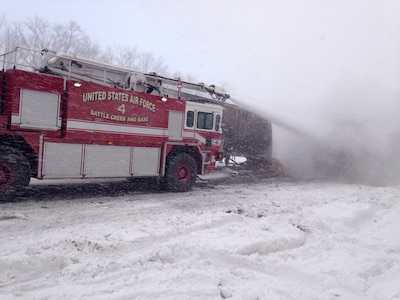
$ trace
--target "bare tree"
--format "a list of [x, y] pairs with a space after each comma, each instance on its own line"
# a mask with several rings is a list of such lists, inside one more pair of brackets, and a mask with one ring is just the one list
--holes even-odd
[[50, 30], [51, 26], [50, 23], [38, 17], [34, 17], [33, 19], [29, 19], [24, 23], [18, 27], [18, 34], [23, 44], [19, 45], [22, 47], [37, 50], [41, 50], [44, 46], [49, 44], [51, 39]]
[[93, 42], [90, 38], [78, 24], [74, 21], [70, 21], [69, 23], [65, 24], [56, 24], [52, 26], [51, 37], [50, 44], [52, 49], [58, 51], [91, 58], [95, 58], [99, 57], [101, 52], [98, 44]]
[[[5, 26], [6, 28], [5, 21], [5, 16], [3, 15], [4, 16], [0, 16], [0, 54], [5, 52], [6, 50], [5, 39], [4, 34], [5, 36]], [[0, 62], [0, 67], [2, 67], [1, 63]]]
[[7, 24], [5, 20], [5, 16], [2, 16], [0, 20], [0, 41], [1, 53], [7, 52], [15, 48], [18, 43], [19, 45], [19, 37], [16, 33], [18, 28], [18, 24]]
[[[136, 47], [117, 46], [113, 48], [109, 47], [103, 52], [98, 44], [92, 41], [82, 28], [74, 21], [70, 21], [65, 24], [58, 23], [52, 24], [44, 20], [39, 17], [35, 17], [24, 22], [16, 23], [9, 25], [5, 22], [5, 17], [0, 17], [0, 47], [1, 53], [7, 52], [13, 50], [18, 47], [40, 51], [46, 48], [58, 52], [63, 52], [84, 57], [96, 59], [145, 72], [155, 72], [161, 75], [166, 75], [168, 68], [164, 63], [161, 57], [157, 58], [150, 52], [145, 52], [139, 53]], [[40, 57], [27, 52], [22, 52], [16, 60], [21, 64], [40, 66]]]
[[113, 61], [115, 64], [129, 68], [138, 70], [144, 72], [154, 72], [161, 75], [167, 75], [168, 66], [164, 64], [163, 60], [160, 58], [156, 59], [152, 53], [148, 52], [139, 52], [136, 47], [132, 47], [116, 46], [116, 54]]
[[145, 72], [155, 72], [161, 75], [165, 75], [166, 74], [168, 70], [168, 66], [163, 63], [163, 61], [161, 57], [157, 58], [155, 58], [153, 54], [149, 52], [144, 52], [140, 54], [139, 59], [139, 69]]
[[[52, 24], [38, 17], [35, 17], [22, 23], [15, 23], [11, 25], [1, 25], [0, 44], [4, 45], [4, 52], [10, 51], [18, 47], [39, 51], [45, 48], [59, 52], [66, 52], [77, 55], [93, 58], [99, 57], [101, 52], [99, 46], [93, 42], [76, 22], [72, 21], [65, 24]], [[37, 55], [32, 55], [32, 52], [22, 51], [17, 59], [19, 63], [27, 64], [36, 66], [40, 66], [40, 57]]]
[[101, 51], [98, 57], [98, 59], [104, 62], [111, 63], [113, 63], [115, 60], [115, 55], [111, 47], [107, 47], [105, 50]]
[[134, 69], [139, 69], [139, 56], [136, 47], [131, 47], [117, 46], [115, 47], [116, 51], [115, 62], [118, 65]]
[[[26, 40], [20, 33], [23, 31], [20, 24], [16, 23], [10, 25], [6, 24], [3, 20], [2, 26], [0, 28], [0, 36], [1, 54], [9, 52], [13, 50], [18, 46], [23, 45]], [[24, 53], [20, 53], [18, 57], [9, 55], [8, 57], [2, 56], [1, 59], [1, 69], [14, 65], [15, 61], [22, 64], [26, 64], [31, 61], [32, 57], [29, 53], [25, 52]]]

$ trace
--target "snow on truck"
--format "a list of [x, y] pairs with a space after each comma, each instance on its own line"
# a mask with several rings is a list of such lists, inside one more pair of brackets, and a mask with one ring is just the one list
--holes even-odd
[[94, 178], [123, 178], [152, 177], [159, 178], [169, 191], [186, 191], [191, 189], [198, 174], [206, 173], [214, 168], [217, 160], [222, 157], [221, 148], [221, 121], [224, 108], [219, 103], [230, 97], [223, 89], [214, 85], [196, 84], [159, 76], [154, 73], [145, 73], [72, 55], [45, 50], [41, 52], [41, 68], [29, 69], [19, 62], [18, 53], [27, 49], [18, 48], [0, 56], [0, 60], [3, 64], [0, 86], [1, 93], [0, 114], [0, 199], [29, 184], [31, 177], [39, 179]]

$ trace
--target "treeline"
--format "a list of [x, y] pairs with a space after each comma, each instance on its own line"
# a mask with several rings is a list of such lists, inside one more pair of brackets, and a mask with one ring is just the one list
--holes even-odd
[[[89, 36], [81, 26], [74, 21], [70, 21], [66, 23], [51, 23], [39, 17], [35, 17], [22, 22], [7, 23], [6, 16], [0, 16], [0, 55], [13, 50], [18, 47], [40, 51], [45, 48], [58, 52], [62, 52], [89, 58], [130, 68], [145, 72], [155, 72], [161, 75], [168, 76], [173, 76], [168, 71], [168, 67], [163, 61], [161, 57], [156, 57], [150, 52], [141, 52], [135, 47], [124, 46], [118, 45], [104, 49]], [[35, 60], [35, 56], [27, 56], [20, 58], [24, 63], [37, 66], [41, 63]], [[179, 76], [179, 73], [175, 73], [174, 76]], [[0, 64], [2, 59], [0, 56]]]

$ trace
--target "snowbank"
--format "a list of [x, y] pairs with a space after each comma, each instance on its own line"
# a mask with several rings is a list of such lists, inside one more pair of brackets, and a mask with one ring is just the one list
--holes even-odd
[[256, 184], [222, 185], [206, 188], [197, 188], [191, 192], [179, 194], [167, 193], [131, 193], [115, 196], [98, 196], [90, 198], [72, 197], [63, 200], [63, 189], [42, 200], [32, 200], [1, 204], [0, 223], [1, 240], [0, 253], [0, 293], [3, 299], [288, 299], [400, 299], [400, 237], [397, 233], [400, 226], [400, 187], [378, 187], [320, 182], [281, 182], [269, 179]]

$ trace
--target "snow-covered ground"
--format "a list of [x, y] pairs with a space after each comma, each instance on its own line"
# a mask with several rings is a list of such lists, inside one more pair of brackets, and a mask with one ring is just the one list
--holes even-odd
[[32, 195], [15, 202], [0, 203], [0, 299], [293, 299], [400, 299], [400, 186], [383, 187], [316, 181], [293, 182], [289, 180], [265, 179], [252, 183], [197, 186], [193, 191], [185, 193], [161, 193], [155, 189], [143, 192], [125, 187], [113, 190], [113, 185], [118, 183], [55, 186], [33, 185]]

